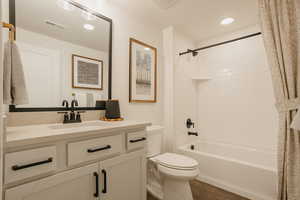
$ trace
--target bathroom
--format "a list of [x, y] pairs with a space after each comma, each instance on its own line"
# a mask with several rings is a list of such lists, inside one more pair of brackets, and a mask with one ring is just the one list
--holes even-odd
[[0, 128], [0, 200], [36, 200], [40, 199], [75, 200], [264, 200], [300, 200], [299, 144], [300, 115], [297, 111], [300, 105], [298, 77], [300, 44], [300, 4], [298, 0], [231, 0], [222, 2], [215, 0], [60, 0], [0, 0], [0, 20], [3, 27], [0, 32], [1, 113]]

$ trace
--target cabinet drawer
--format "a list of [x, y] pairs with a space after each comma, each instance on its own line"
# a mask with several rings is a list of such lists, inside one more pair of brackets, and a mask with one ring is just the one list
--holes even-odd
[[105, 137], [94, 139], [79, 142], [69, 143], [68, 146], [68, 165], [75, 165], [80, 163], [94, 160], [98, 159], [112, 155], [118, 154], [122, 152], [122, 136], [120, 135], [116, 135], [118, 136], [113, 136]]
[[23, 184], [6, 190], [5, 193], [5, 200], [68, 200], [95, 200], [99, 199], [94, 196], [98, 189], [96, 188], [97, 182], [98, 168], [98, 164], [95, 164], [63, 172], [35, 181]]
[[5, 154], [5, 183], [9, 183], [20, 180], [39, 175], [50, 172], [56, 170], [56, 146], [49, 146], [51, 147], [46, 147], [35, 149], [17, 152]]
[[141, 131], [137, 132], [132, 132], [127, 134], [127, 149], [130, 150], [141, 148], [144, 148], [146, 145], [146, 141], [147, 143], [146, 139], [147, 139], [146, 135], [146, 131]]

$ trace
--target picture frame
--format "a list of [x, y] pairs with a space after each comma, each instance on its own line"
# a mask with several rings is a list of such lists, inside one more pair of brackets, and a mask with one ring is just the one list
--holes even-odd
[[129, 102], [138, 102], [153, 103], [157, 102], [157, 49], [154, 47], [143, 42], [137, 40], [133, 38], [130, 38], [129, 51], [129, 87]]
[[103, 61], [98, 59], [72, 54], [72, 87], [75, 88], [84, 89], [103, 90]]

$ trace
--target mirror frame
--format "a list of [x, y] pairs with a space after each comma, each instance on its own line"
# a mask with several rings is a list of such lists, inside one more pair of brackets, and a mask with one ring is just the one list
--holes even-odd
[[[78, 3], [72, 0], [69, 0], [69, 3], [78, 8], [86, 11], [91, 13], [97, 17], [106, 21], [110, 23], [109, 32], [109, 46], [108, 73], [108, 100], [110, 100], [112, 96], [112, 39], [113, 23], [112, 19], [105, 16], [99, 13], [94, 11], [89, 8]], [[58, 107], [22, 107], [17, 107], [14, 105], [9, 105], [9, 112], [36, 112], [57, 111], [67, 111], [71, 109], [72, 108]], [[15, 0], [9, 0], [9, 23], [14, 25], [16, 28], [16, 4]], [[105, 110], [105, 106], [101, 106], [103, 107], [76, 107], [75, 110]], [[17, 34], [17, 30], [15, 36], [16, 39]]]

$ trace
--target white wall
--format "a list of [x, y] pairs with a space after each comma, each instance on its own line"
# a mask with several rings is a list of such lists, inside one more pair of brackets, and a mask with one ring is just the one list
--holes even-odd
[[172, 26], [165, 28], [163, 31], [163, 40], [164, 74], [164, 127], [163, 148], [164, 146], [163, 151], [173, 151], [173, 150], [175, 146], [174, 128], [174, 51], [174, 28]]
[[[76, 1], [94, 10], [101, 13], [109, 18], [113, 19], [113, 78], [112, 82], [113, 86], [112, 91], [112, 95], [114, 99], [119, 99], [121, 108], [122, 115], [127, 119], [148, 120], [156, 124], [163, 124], [163, 112], [162, 85], [163, 69], [161, 52], [162, 42], [162, 33], [159, 28], [152, 24], [148, 24], [138, 18], [131, 17], [127, 11], [116, 6], [113, 1], [105, 0], [78, 0]], [[157, 48], [158, 54], [157, 99], [157, 103], [129, 103], [129, 38], [131, 37], [140, 40]]]
[[[195, 136], [187, 136], [188, 131], [197, 131], [197, 105], [196, 84], [192, 81], [192, 77], [198, 74], [199, 68], [196, 64], [198, 60], [190, 54], [182, 56], [179, 56], [179, 52], [185, 51], [188, 49], [195, 49], [196, 46], [192, 40], [179, 33], [178, 31], [174, 31], [174, 39], [175, 58], [174, 72], [174, 105], [175, 109], [174, 116], [174, 127], [176, 139], [174, 141], [177, 146], [183, 144], [194, 141], [196, 139]], [[186, 126], [186, 119], [191, 118], [193, 122], [195, 122], [196, 128], [188, 130]]]
[[[175, 98], [179, 102], [175, 108], [176, 117], [180, 118], [188, 112], [190, 116], [197, 117], [197, 127], [200, 135], [198, 139], [209, 142], [218, 142], [245, 147], [255, 148], [259, 151], [264, 151], [276, 153], [277, 135], [277, 112], [275, 108], [275, 102], [270, 74], [261, 36], [255, 37], [209, 49], [199, 52], [199, 54], [194, 60], [189, 56], [185, 56], [177, 61], [178, 72], [175, 79], [176, 91], [178, 90], [178, 94]], [[197, 47], [205, 46], [205, 45], [223, 41], [258, 31], [257, 27], [253, 27], [241, 31], [199, 43]], [[199, 82], [196, 90], [192, 86], [190, 78], [192, 76], [212, 77], [212, 80]], [[178, 133], [177, 136], [177, 144], [180, 145], [189, 141], [188, 137]], [[184, 131], [183, 124], [177, 131]], [[188, 42], [184, 42], [188, 46], [192, 45]], [[180, 123], [184, 119], [180, 119], [176, 121]]]
[[[88, 48], [63, 41], [40, 34], [19, 28], [17, 27], [18, 32], [18, 36], [17, 41], [20, 47], [27, 47], [25, 48], [21, 48], [21, 55], [25, 61], [24, 55], [28, 55], [24, 50], [28, 49], [32, 51], [37, 51], [37, 53], [53, 52], [59, 56], [53, 57], [59, 61], [54, 60], [53, 62], [57, 63], [59, 65], [56, 74], [58, 81], [53, 78], [52, 85], [54, 87], [61, 93], [57, 95], [58, 101], [52, 102], [52, 107], [60, 106], [63, 99], [67, 99], [71, 100], [72, 94], [73, 92], [82, 94], [91, 93], [95, 95], [95, 97], [100, 94], [104, 100], [108, 98], [108, 53]], [[72, 54], [103, 60], [103, 90], [76, 89], [72, 88]], [[37, 102], [41, 105], [38, 107], [42, 107], [43, 103], [47, 103], [45, 99], [41, 99], [42, 102]], [[45, 79], [50, 79], [50, 73]], [[30, 72], [34, 79], [33, 72]], [[40, 91], [37, 87], [35, 91]], [[39, 83], [33, 83], [34, 84], [39, 85]], [[25, 70], [26, 73], [26, 66], [24, 66]], [[37, 96], [42, 94], [36, 94]], [[53, 68], [55, 66], [50, 66]]]

